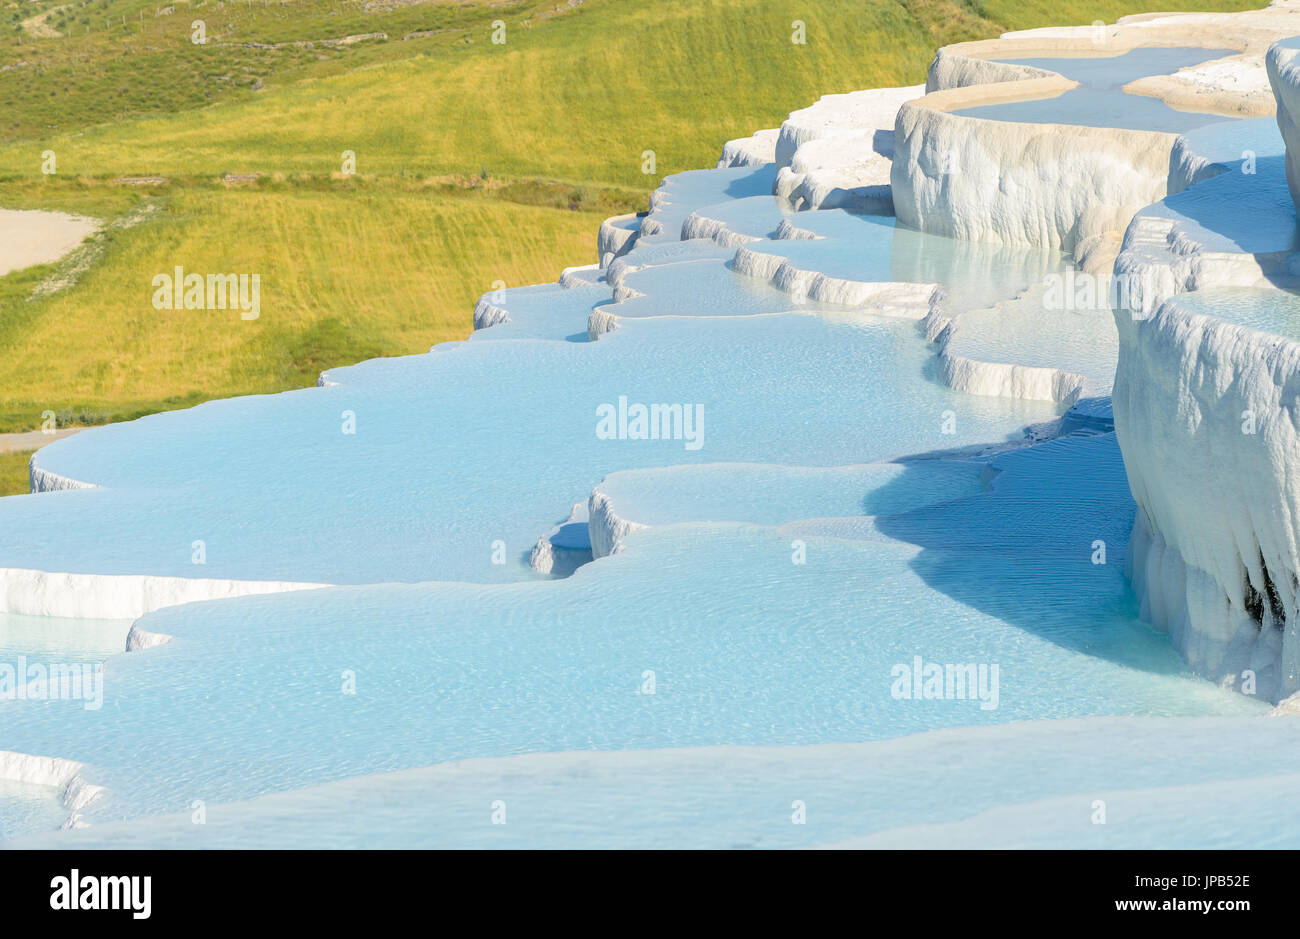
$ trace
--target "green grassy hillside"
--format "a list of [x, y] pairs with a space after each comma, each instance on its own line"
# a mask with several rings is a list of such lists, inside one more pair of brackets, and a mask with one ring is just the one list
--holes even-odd
[[25, 453], [0, 453], [0, 494], [7, 495], [25, 493], [29, 491], [29, 480], [28, 465], [31, 454]]

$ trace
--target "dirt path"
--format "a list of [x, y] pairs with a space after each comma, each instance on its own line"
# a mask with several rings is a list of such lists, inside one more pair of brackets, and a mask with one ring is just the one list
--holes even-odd
[[55, 212], [0, 209], [0, 276], [35, 264], [50, 263], [57, 260], [75, 248], [90, 234], [97, 230], [100, 224], [97, 220]]
[[63, 10], [69, 8], [73, 4], [66, 4], [51, 9], [21, 21], [21, 28], [30, 35], [36, 38], [58, 38], [62, 35], [48, 21]]
[[16, 433], [0, 434], [0, 454], [15, 452], [25, 452], [34, 451], [56, 440], [69, 436], [78, 432], [83, 428], [75, 427], [55, 431], [49, 434], [42, 431], [35, 431]]

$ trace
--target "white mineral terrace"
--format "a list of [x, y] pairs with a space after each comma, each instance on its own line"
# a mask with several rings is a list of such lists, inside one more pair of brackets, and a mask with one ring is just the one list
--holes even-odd
[[[567, 268], [553, 284], [505, 287], [481, 298], [470, 340], [327, 371], [314, 389], [213, 403], [81, 433], [48, 445], [31, 460], [32, 495], [0, 500], [0, 656], [50, 657], [22, 615], [120, 620], [129, 652], [109, 658], [102, 712], [54, 701], [0, 699], [0, 837], [28, 846], [1127, 846], [1296, 845], [1297, 722], [1300, 667], [1300, 260], [1296, 230], [1300, 1], [1240, 14], [1150, 14], [1103, 26], [1035, 30], [939, 49], [924, 85], [827, 95], [775, 126], [724, 144], [717, 166], [666, 177], [643, 212], [607, 219], [597, 234], [599, 264]], [[1104, 793], [1126, 824], [1085, 827], [1087, 804]], [[828, 824], [790, 825], [789, 791], [803, 793]], [[511, 802], [511, 826], [483, 826], [483, 791]], [[195, 827], [180, 810], [200, 798], [212, 823]]]

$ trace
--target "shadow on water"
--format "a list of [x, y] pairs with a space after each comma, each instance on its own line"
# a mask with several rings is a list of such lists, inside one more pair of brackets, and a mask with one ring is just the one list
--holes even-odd
[[1154, 208], [1157, 214], [1176, 219], [1187, 234], [1210, 250], [1265, 254], [1296, 251], [1300, 246], [1296, 213], [1286, 182], [1284, 155], [1279, 154], [1238, 158], [1226, 163], [1227, 171], [1198, 183], [1165, 199]]
[[[910, 564], [927, 585], [962, 603], [1064, 647], [1131, 667], [1165, 673], [1183, 672], [1179, 658], [1164, 638], [1137, 619], [1137, 601], [1124, 575], [1124, 557], [1135, 511], [1114, 432], [1073, 434], [1035, 447], [1005, 453], [993, 459], [989, 492], [876, 519], [880, 532], [923, 549]], [[923, 463], [917, 462], [887, 486], [911, 488], [924, 473]]]
[[741, 198], [764, 195], [770, 196], [774, 189], [778, 170], [775, 163], [767, 163], [755, 168], [753, 172], [739, 177], [729, 182], [723, 190], [723, 194], [730, 198]]

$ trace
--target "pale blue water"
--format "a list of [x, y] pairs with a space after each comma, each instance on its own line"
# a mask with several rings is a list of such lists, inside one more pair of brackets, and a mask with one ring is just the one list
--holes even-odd
[[1295, 208], [1287, 186], [1283, 143], [1274, 118], [1215, 123], [1186, 135], [1187, 149], [1218, 166], [1221, 172], [1139, 211], [1137, 218], [1158, 218], [1171, 220], [1180, 234], [1210, 252], [1262, 254], [1279, 254], [1300, 248]]
[[693, 239], [684, 241], [650, 237], [637, 240], [626, 256], [618, 261], [624, 264], [634, 266], [666, 264], [680, 261], [713, 259], [727, 261], [734, 257], [735, 249], [722, 246], [708, 239]]
[[1143, 77], [1166, 74], [1215, 59], [1238, 54], [1234, 49], [1166, 48], [1148, 47], [1109, 57], [1052, 57], [997, 60], [1052, 71], [1079, 83], [1078, 87], [1052, 98], [994, 104], [964, 109], [953, 113], [985, 119], [1025, 123], [1065, 124], [1182, 133], [1204, 125], [1223, 121], [1223, 116], [1175, 110], [1159, 99], [1125, 93], [1122, 86]]
[[[0, 663], [21, 680], [27, 673], [22, 669], [37, 665], [47, 669], [58, 666], [101, 663], [124, 650], [131, 621], [77, 619], [31, 616], [0, 612]], [[56, 787], [0, 779], [0, 841], [58, 828], [69, 814]], [[31, 707], [59, 707], [65, 719], [70, 711], [61, 704], [30, 702]], [[4, 726], [4, 707], [13, 707], [13, 702], [0, 697], [0, 727]], [[0, 749], [8, 749], [8, 741], [0, 737]]]
[[802, 302], [758, 279], [729, 276], [729, 258], [695, 260], [654, 266], [632, 272], [623, 279], [623, 285], [645, 295], [630, 298], [618, 303], [605, 303], [604, 308], [617, 316], [637, 318], [674, 315], [707, 316], [728, 316], [776, 313], [798, 309], [829, 309], [829, 305], [819, 305]]
[[[595, 343], [527, 341], [443, 345], [428, 355], [379, 360], [329, 373], [339, 386], [207, 404], [110, 428], [89, 430], [42, 450], [43, 465], [106, 488], [17, 497], [0, 502], [0, 566], [333, 583], [445, 580], [499, 582], [533, 577], [524, 560], [529, 549], [609, 472], [625, 468], [738, 460], [811, 465], [847, 464], [1003, 440], [1058, 412], [1048, 404], [958, 395], [926, 377], [933, 356], [913, 323], [882, 317], [835, 321], [804, 314], [753, 317], [636, 319]], [[700, 449], [688, 449], [686, 440], [598, 439], [597, 408], [629, 403], [676, 403], [704, 408]], [[493, 564], [494, 541], [504, 541], [509, 563]], [[206, 565], [192, 564], [192, 543], [205, 543]], [[343, 434], [344, 412], [355, 413], [356, 434]]]
[[130, 625], [130, 620], [103, 620], [32, 616], [0, 612], [0, 662], [11, 663], [21, 654], [32, 660], [75, 664], [101, 662], [109, 656], [124, 651], [126, 638]]
[[0, 779], [0, 841], [6, 841], [21, 836], [59, 828], [69, 813], [62, 805], [55, 787], [33, 785]]
[[1275, 288], [1221, 288], [1179, 294], [1175, 300], [1179, 308], [1196, 314], [1207, 315], [1226, 322], [1281, 336], [1294, 341], [1300, 341], [1300, 294], [1294, 291]]
[[745, 250], [782, 257], [798, 268], [846, 280], [874, 282], [935, 283], [943, 286], [952, 304], [983, 305], [1014, 296], [1029, 285], [1040, 283], [1047, 274], [1064, 270], [1068, 266], [1061, 253], [1036, 247], [968, 242], [912, 230], [891, 217], [855, 215], [841, 208], [800, 213], [794, 220], [800, 229], [816, 237], [793, 240], [768, 241], [745, 245]]
[[[1300, 723], [1237, 718], [1095, 718], [944, 731], [875, 743], [755, 748], [726, 747], [544, 754], [457, 763], [352, 779], [214, 808], [203, 825], [193, 825], [189, 811], [128, 823], [102, 823], [78, 832], [22, 841], [29, 847], [301, 847], [584, 848], [794, 848], [870, 840], [867, 847], [1221, 848], [1295, 848], [1300, 828], [1293, 794], [1300, 769]], [[1107, 825], [1092, 824], [1093, 800], [1106, 802]], [[506, 824], [491, 824], [493, 803], [506, 808]], [[804, 824], [791, 824], [795, 799], [805, 806]]]
[[[81, 434], [43, 450], [42, 466], [104, 488], [10, 500], [0, 534], [0, 565], [194, 577], [348, 583], [443, 580], [498, 582], [534, 578], [526, 560], [531, 547], [609, 472], [630, 468], [741, 460], [796, 465], [853, 464], [1003, 441], [1060, 412], [1051, 404], [955, 394], [933, 379], [933, 354], [914, 323], [853, 311], [801, 303], [759, 279], [737, 275], [711, 241], [673, 242], [666, 237], [644, 240], [621, 264], [633, 268], [619, 282], [637, 295], [614, 304], [610, 286], [594, 276], [575, 286], [508, 288], [498, 304], [509, 310], [510, 322], [481, 331], [472, 342], [440, 345], [427, 355], [378, 360], [328, 373], [333, 386], [263, 398], [236, 399]], [[818, 271], [868, 280], [934, 282], [989, 300], [1013, 295], [1064, 263], [1056, 252], [968, 244], [911, 231], [885, 220], [833, 210], [800, 214], [799, 221], [816, 239], [757, 243]], [[597, 436], [597, 409], [620, 401], [700, 407], [705, 422], [698, 450], [683, 440], [607, 440]], [[731, 195], [754, 213], [754, 191], [772, 183], [768, 169], [698, 171], [667, 180], [656, 218]], [[612, 311], [623, 325], [594, 344], [586, 341], [587, 319], [595, 308]], [[192, 564], [194, 542], [203, 541], [205, 564]], [[74, 518], [83, 538], [60, 537]]]
[[704, 466], [622, 471], [604, 478], [598, 489], [612, 500], [620, 517], [643, 524], [657, 525], [696, 521], [727, 521], [777, 525], [797, 520], [827, 517], [894, 514], [931, 503], [971, 496], [983, 491], [982, 474], [985, 464], [978, 460], [928, 461], [918, 467], [902, 463], [882, 463], [853, 467], [814, 468], [750, 464], [713, 464]]
[[558, 284], [508, 288], [504, 290], [499, 305], [508, 308], [511, 314], [510, 321], [487, 329], [477, 330], [469, 336], [470, 341], [513, 339], [548, 339], [587, 342], [587, 321], [593, 307], [608, 300], [610, 292], [601, 285], [567, 288]]
[[774, 238], [782, 221], [797, 215], [780, 201], [773, 199], [770, 191], [761, 195], [732, 199], [718, 204], [701, 207], [695, 211], [699, 216], [724, 223], [729, 231], [736, 234], [756, 238]]
[[1284, 155], [1285, 147], [1274, 117], [1249, 119], [1223, 120], [1183, 132], [1184, 145], [1191, 151], [1214, 163], [1240, 171], [1244, 160], [1248, 157], [1260, 158]]
[[[362, 774], [461, 759], [535, 752], [733, 745], [793, 745], [878, 740], [945, 727], [1104, 714], [1256, 714], [1262, 705], [1189, 676], [1166, 639], [1139, 622], [1123, 577], [1123, 543], [1132, 519], [1122, 466], [1112, 434], [1004, 455], [993, 493], [975, 492], [966, 471], [928, 460], [865, 481], [867, 506], [895, 510], [851, 537], [726, 522], [665, 525], [631, 537], [625, 552], [589, 565], [567, 580], [502, 586], [435, 584], [334, 589], [178, 607], [147, 616], [142, 626], [177, 637], [165, 647], [113, 659], [103, 710], [70, 716], [52, 708], [0, 708], [10, 747], [25, 752], [54, 752], [92, 764], [114, 798], [88, 813], [91, 820], [182, 809], [193, 797], [216, 803]], [[898, 700], [891, 670], [917, 656], [928, 662], [998, 664], [1001, 675], [996, 709], [972, 700]], [[772, 516], [850, 508], [807, 490]], [[714, 487], [746, 485], [753, 472], [715, 469]], [[1090, 561], [1094, 537], [1114, 546], [1104, 566]], [[805, 542], [805, 562], [793, 562], [794, 539]], [[356, 694], [343, 693], [347, 674], [354, 675]], [[653, 672], [654, 694], [644, 693], [647, 672]]]
[[[427, 806], [459, 806], [472, 788], [486, 813], [492, 787], [420, 775], [407, 786], [373, 774], [524, 754], [619, 751], [619, 797], [587, 784], [506, 769], [524, 814], [542, 812], [560, 791], [603, 799], [595, 814], [614, 812], [620, 798], [654, 808], [684, 794], [674, 749], [880, 746], [911, 734], [1065, 718], [1224, 716], [1246, 725], [1265, 705], [1190, 676], [1166, 638], [1141, 623], [1122, 568], [1134, 510], [1114, 435], [1096, 433], [989, 457], [990, 445], [1024, 442], [1026, 427], [1057, 418], [1057, 406], [953, 393], [933, 379], [934, 352], [916, 323], [857, 309], [814, 309], [734, 270], [727, 248], [675, 240], [690, 210], [742, 199], [729, 221], [751, 232], [770, 224], [772, 168], [686, 173], [669, 181], [653, 216], [666, 230], [633, 248], [622, 283], [643, 295], [614, 304], [610, 285], [589, 273], [569, 287], [506, 288], [510, 323], [423, 354], [330, 370], [331, 387], [218, 402], [80, 434], [42, 450], [41, 466], [103, 488], [0, 499], [0, 567], [334, 583], [347, 587], [172, 607], [142, 618], [142, 629], [175, 637], [160, 648], [108, 658], [102, 710], [0, 701], [0, 748], [80, 760], [108, 794], [85, 814], [110, 837], [185, 841], [180, 831], [129, 820], [282, 793], [287, 800], [216, 812], [210, 841], [320, 843], [329, 829], [309, 820], [352, 799], [344, 826], [370, 846], [420, 843], [419, 826], [447, 824], [461, 844], [497, 845], [489, 824], [472, 834]], [[963, 244], [835, 210], [798, 216], [815, 239], [755, 243], [807, 269], [850, 280], [939, 283], [964, 304], [1008, 298], [1065, 264], [1056, 253]], [[795, 838], [756, 830], [756, 800], [781, 796], [771, 810], [789, 827], [789, 773], [737, 759], [726, 781], [760, 780], [699, 843], [809, 844], [857, 836], [897, 824], [956, 820], [1004, 799], [1062, 793], [1070, 770], [1030, 773], [1008, 760], [964, 799], [898, 791], [897, 764], [920, 779], [954, 772], [951, 746], [862, 761], [883, 775], [850, 808], [809, 769], [802, 779], [837, 805], [838, 820]], [[600, 485], [627, 519], [654, 526], [567, 579], [544, 579], [525, 564], [529, 548]], [[621, 400], [703, 407], [701, 447], [679, 440], [600, 439], [596, 409]], [[996, 698], [899, 698], [895, 671], [922, 662], [998, 666]], [[1139, 771], [1121, 759], [1095, 781], [1150, 786], [1184, 780], [1188, 744], [1180, 736], [1167, 758]], [[0, 796], [0, 832], [43, 826], [41, 795]], [[610, 841], [654, 842], [655, 826], [635, 814], [605, 830]], [[586, 318], [599, 307], [621, 317], [618, 330], [586, 342]], [[1106, 747], [1151, 749], [1141, 729], [1117, 726]], [[48, 646], [59, 627], [47, 621], [35, 633]], [[420, 822], [395, 833], [394, 810]], [[192, 564], [194, 540], [204, 541], [206, 564]], [[579, 546], [581, 531], [565, 530], [559, 541]]]
[[663, 232], [650, 239], [676, 241], [681, 237], [682, 224], [695, 209], [750, 197], [771, 197], [777, 173], [775, 163], [758, 167], [744, 167], [706, 170], [690, 170], [667, 177], [662, 183], [656, 196], [657, 202], [647, 217], [662, 226]]

